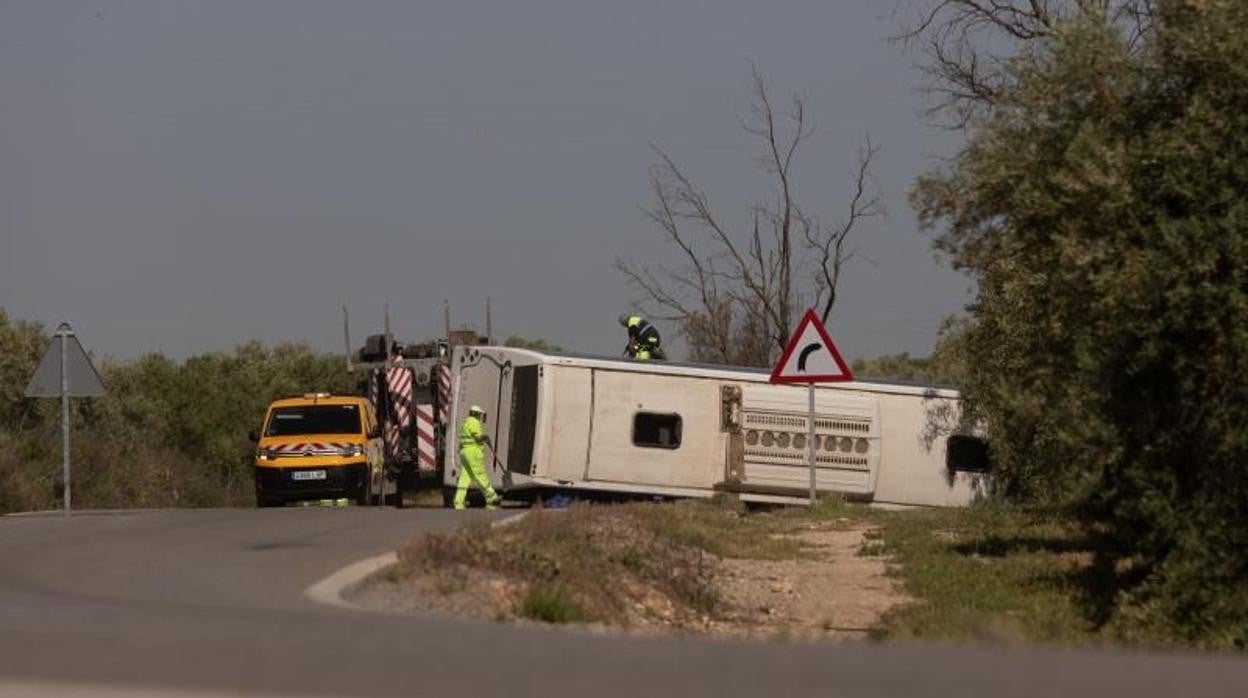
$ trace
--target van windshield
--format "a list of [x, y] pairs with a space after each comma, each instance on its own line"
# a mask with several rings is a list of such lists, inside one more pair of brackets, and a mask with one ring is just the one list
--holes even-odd
[[314, 434], [357, 434], [361, 433], [359, 409], [357, 405], [313, 405], [305, 406], [279, 407], [273, 410], [265, 432], [265, 436], [280, 436]]

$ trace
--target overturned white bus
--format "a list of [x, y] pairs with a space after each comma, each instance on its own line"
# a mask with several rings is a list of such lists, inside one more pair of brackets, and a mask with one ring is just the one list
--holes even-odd
[[[645, 363], [484, 346], [456, 347], [451, 363], [452, 396], [445, 443], [457, 444], [456, 430], [471, 404], [483, 405], [489, 414], [485, 427], [497, 453], [486, 461], [494, 486], [514, 495], [545, 490], [566, 490], [681, 497], [708, 497], [719, 491], [736, 492], [744, 501], [804, 502], [809, 486], [807, 389], [803, 386], [770, 385], [766, 371], [666, 362]], [[872, 381], [855, 381], [816, 388], [816, 489], [876, 503], [942, 506], [966, 505], [985, 492], [988, 461], [986, 444], [959, 426], [958, 393], [951, 389]], [[455, 448], [446, 448], [443, 466], [443, 486], [454, 487], [460, 469]]]

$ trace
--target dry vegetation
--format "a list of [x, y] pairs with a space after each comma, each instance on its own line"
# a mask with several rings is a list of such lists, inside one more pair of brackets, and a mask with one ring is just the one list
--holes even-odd
[[753, 514], [726, 503], [683, 502], [674, 504], [576, 505], [562, 512], [534, 511], [516, 524], [502, 527], [470, 526], [456, 533], [423, 537], [400, 552], [401, 563], [356, 592], [359, 602], [415, 610], [434, 610], [502, 620], [524, 619], [555, 623], [583, 623], [642, 631], [652, 630], [733, 635], [779, 635], [816, 638], [860, 637], [891, 607], [906, 600], [887, 575], [887, 558], [858, 555], [871, 524], [853, 518], [839, 504], [825, 504], [812, 514], [803, 510]]
[[680, 632], [722, 636], [821, 639], [932, 640], [957, 643], [1164, 646], [1189, 645], [1171, 626], [1148, 626], [1137, 616], [1119, 611], [1117, 579], [1124, 571], [1102, 569], [1097, 552], [1104, 541], [1061, 510], [999, 506], [886, 512], [829, 501], [812, 511], [802, 507], [754, 514], [728, 503], [680, 502], [667, 504], [577, 505], [565, 511], [534, 511], [515, 524], [499, 527], [471, 526], [454, 533], [424, 537], [401, 551], [400, 562], [351, 592], [356, 603], [405, 611], [431, 611], [509, 622], [572, 623], [637, 632]]

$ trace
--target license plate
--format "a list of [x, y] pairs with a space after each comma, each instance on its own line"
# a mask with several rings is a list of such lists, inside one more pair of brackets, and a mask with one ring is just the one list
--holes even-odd
[[327, 476], [325, 470], [313, 470], [311, 471], [296, 471], [291, 473], [291, 479], [296, 481], [315, 480], [325, 480]]

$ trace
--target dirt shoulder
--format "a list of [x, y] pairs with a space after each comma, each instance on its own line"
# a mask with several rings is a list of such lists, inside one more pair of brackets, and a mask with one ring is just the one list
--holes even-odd
[[794, 534], [809, 554], [809, 558], [792, 560], [724, 559], [723, 587], [728, 603], [725, 610], [727, 631], [737, 633], [770, 635], [782, 633], [805, 637], [846, 639], [862, 637], [879, 622], [886, 612], [911, 600], [888, 573], [891, 559], [881, 556], [865, 556], [860, 553], [878, 531], [877, 525], [858, 522], [842, 526], [813, 525], [807, 530]]
[[891, 609], [910, 601], [890, 574], [890, 557], [863, 553], [878, 535], [876, 524], [831, 505], [811, 513], [804, 510], [748, 514], [741, 508], [698, 502], [662, 504], [580, 505], [558, 512], [535, 511], [514, 525], [499, 528], [469, 527], [452, 534], [422, 538], [400, 551], [400, 564], [378, 573], [347, 594], [357, 604], [398, 611], [430, 611], [505, 621], [573, 623], [638, 632], [675, 632], [737, 637], [786, 637], [843, 640], [862, 638]]

